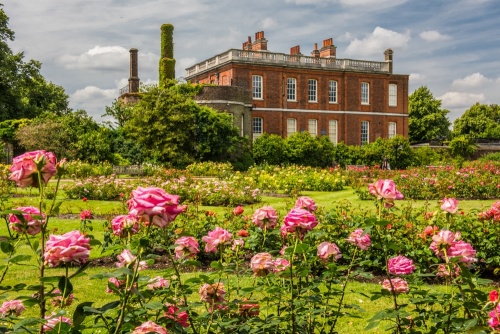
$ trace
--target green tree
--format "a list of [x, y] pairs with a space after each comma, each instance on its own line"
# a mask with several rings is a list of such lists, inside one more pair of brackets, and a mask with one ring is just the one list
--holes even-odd
[[125, 124], [131, 117], [133, 108], [130, 104], [127, 104], [122, 101], [114, 100], [111, 106], [106, 106], [105, 110], [105, 114], [102, 116], [109, 116], [115, 119], [115, 124], [118, 128], [122, 128]]
[[285, 144], [287, 159], [290, 163], [301, 165], [316, 167], [328, 167], [332, 165], [334, 157], [334, 146], [327, 136], [315, 137], [310, 135], [309, 132], [303, 132], [299, 133], [296, 133], [285, 140]]
[[46, 111], [55, 112], [63, 112], [67, 110], [68, 102], [68, 97], [62, 88], [51, 83], [47, 83], [40, 73], [41, 64], [37, 61], [33, 60], [27, 62], [23, 61], [24, 55], [22, 52], [14, 54], [8, 45], [8, 41], [14, 41], [14, 32], [8, 28], [8, 23], [9, 19], [3, 10], [1, 3], [0, 6], [0, 112], [0, 122], [8, 119], [33, 118]]
[[278, 165], [287, 163], [285, 152], [285, 143], [283, 138], [278, 135], [265, 133], [257, 138], [253, 143], [252, 151], [254, 159], [257, 164], [267, 163], [271, 165]]
[[437, 140], [443, 140], [449, 137], [450, 133], [449, 126], [451, 124], [447, 117], [449, 111], [445, 109], [441, 109], [441, 101], [434, 98], [431, 92], [426, 86], [422, 86], [414, 91], [409, 98], [409, 119], [408, 123], [409, 131], [409, 139], [411, 143], [423, 141]]
[[500, 139], [500, 106], [495, 104], [489, 105], [476, 103], [476, 104], [467, 109], [463, 115], [455, 120], [453, 130], [453, 137], [466, 136], [472, 138], [483, 138]]

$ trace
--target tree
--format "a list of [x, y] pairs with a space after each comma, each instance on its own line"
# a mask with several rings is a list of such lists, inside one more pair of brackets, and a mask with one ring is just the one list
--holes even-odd
[[0, 121], [11, 119], [29, 118], [33, 118], [45, 111], [56, 112], [62, 112], [66, 110], [68, 105], [68, 97], [62, 88], [51, 83], [47, 83], [40, 73], [41, 64], [33, 59], [27, 62], [23, 61], [24, 55], [22, 52], [14, 54], [8, 45], [8, 41], [14, 41], [14, 32], [8, 28], [8, 23], [9, 19], [3, 10], [1, 3], [0, 5], [0, 112]]
[[476, 104], [472, 106], [460, 117], [455, 120], [453, 130], [453, 137], [466, 136], [470, 138], [483, 138], [500, 139], [500, 106], [495, 104], [489, 105], [476, 103]]
[[118, 100], [114, 100], [111, 107], [107, 106], [105, 107], [106, 113], [102, 116], [109, 116], [115, 118], [115, 123], [118, 128], [122, 128], [125, 124], [130, 118], [132, 114], [133, 109], [131, 105]]
[[165, 163], [175, 167], [183, 167], [195, 161], [237, 161], [248, 160], [247, 152], [249, 148], [245, 139], [239, 136], [228, 115], [200, 105], [195, 102], [193, 98], [201, 86], [184, 83], [179, 85], [171, 79], [163, 85], [150, 87], [142, 94], [138, 103], [134, 105], [131, 117], [125, 124], [124, 130], [126, 134], [138, 142], [144, 149], [144, 154], [146, 158], [154, 162]]
[[441, 109], [441, 101], [434, 98], [431, 92], [426, 86], [422, 86], [414, 91], [409, 98], [409, 119], [408, 123], [409, 131], [409, 139], [411, 143], [423, 141], [437, 140], [443, 140], [449, 137], [450, 133], [449, 126], [451, 124], [447, 117], [449, 111], [445, 109]]
[[285, 152], [285, 140], [281, 136], [274, 134], [270, 134], [264, 133], [254, 141], [252, 149], [254, 159], [257, 164], [267, 163], [271, 165], [278, 165], [287, 163]]

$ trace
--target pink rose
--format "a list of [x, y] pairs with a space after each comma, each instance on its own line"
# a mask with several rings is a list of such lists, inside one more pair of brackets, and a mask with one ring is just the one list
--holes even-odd
[[295, 204], [295, 208], [299, 208], [304, 209], [310, 212], [314, 212], [317, 208], [316, 204], [315, 204], [314, 200], [309, 197], [305, 196], [302, 196], [297, 199]]
[[168, 307], [167, 310], [164, 315], [165, 317], [173, 320], [179, 324], [183, 327], [189, 327], [189, 320], [187, 311], [183, 311], [179, 312], [179, 308], [177, 306], [173, 305], [165, 305]]
[[[407, 282], [403, 279], [399, 278], [394, 278], [393, 277], [390, 282], [389, 279], [385, 279], [382, 284], [382, 288], [387, 290], [392, 293], [394, 287], [394, 292], [397, 294], [404, 293], [408, 293], [409, 289]], [[392, 285], [391, 287], [391, 282], [392, 280]]]
[[92, 219], [93, 217], [92, 213], [88, 210], [83, 210], [80, 214], [80, 219], [83, 220]]
[[415, 267], [412, 260], [407, 258], [404, 256], [396, 256], [396, 257], [389, 259], [387, 264], [389, 272], [394, 275], [407, 275], [412, 273], [415, 269]]
[[231, 248], [233, 251], [237, 251], [235, 250], [240, 249], [244, 247], [244, 240], [242, 239], [236, 239], [232, 241], [234, 242], [233, 243]]
[[135, 328], [132, 334], [146, 334], [150, 333], [167, 334], [167, 330], [159, 325], [155, 323], [152, 321], [148, 321]]
[[488, 321], [489, 326], [494, 330], [500, 329], [500, 304], [497, 304], [495, 308], [489, 313], [490, 318]]
[[126, 249], [122, 251], [120, 255], [117, 256], [117, 258], [119, 262], [116, 263], [117, 267], [120, 268], [125, 266], [126, 267], [130, 265], [132, 263], [137, 259], [137, 257], [133, 255], [129, 249]]
[[25, 306], [23, 304], [21, 300], [12, 300], [4, 302], [2, 304], [0, 307], [0, 314], [4, 317], [12, 316], [12, 315], [16, 316], [16, 317], [21, 315], [21, 313], [25, 310]]
[[40, 213], [39, 209], [31, 206], [29, 207], [19, 207], [13, 210], [22, 211], [22, 215], [23, 219], [21, 220], [14, 214], [9, 214], [9, 224], [11, 229], [20, 233], [24, 233], [25, 232], [30, 235], [35, 235], [40, 233], [42, 227], [45, 222], [45, 215]]
[[209, 232], [208, 235], [203, 237], [202, 240], [206, 243], [205, 248], [205, 252], [216, 252], [219, 245], [222, 245], [227, 243], [231, 240], [232, 234], [230, 233], [226, 230], [219, 227], [216, 227], [214, 230]]
[[394, 200], [400, 200], [404, 198], [404, 197], [396, 188], [394, 181], [389, 179], [379, 179], [379, 180], [369, 185], [369, 191], [371, 194], [376, 196], [378, 200], [384, 199], [387, 207], [392, 207], [394, 204]]
[[210, 284], [206, 283], [201, 286], [199, 291], [200, 295], [200, 300], [209, 304], [222, 303], [226, 301], [224, 297], [226, 293], [224, 285], [221, 281], [217, 283]]
[[458, 209], [458, 204], [459, 202], [454, 198], [444, 198], [442, 201], [441, 210], [443, 210], [452, 214], [456, 213]]
[[276, 210], [273, 207], [269, 206], [265, 206], [256, 210], [253, 214], [251, 218], [252, 222], [258, 226], [263, 229], [267, 228], [271, 229], [275, 227], [278, 219], [278, 215]]
[[132, 215], [119, 215], [114, 218], [111, 222], [112, 227], [113, 231], [113, 234], [118, 236], [122, 238], [138, 233], [139, 229], [139, 223], [137, 217]]
[[458, 265], [454, 264], [453, 265], [454, 270], [451, 272], [450, 272], [448, 264], [439, 264], [437, 269], [437, 273], [436, 276], [441, 277], [450, 277], [455, 278], [453, 277], [458, 277], [460, 273], [460, 268]]
[[461, 236], [459, 232], [455, 233], [448, 230], [442, 230], [432, 237], [432, 242], [429, 247], [438, 257], [443, 257], [444, 253], [443, 251], [448, 249], [454, 242], [459, 240]]
[[177, 215], [186, 210], [186, 206], [179, 206], [179, 196], [166, 193], [163, 189], [154, 187], [143, 188], [139, 186], [137, 189], [132, 191], [132, 198], [127, 202], [129, 210], [129, 215], [134, 215], [142, 218], [147, 226], [151, 222], [152, 224], [161, 228], [165, 227], [175, 219]]
[[273, 262], [273, 267], [272, 271], [275, 273], [280, 272], [285, 270], [290, 266], [290, 262], [288, 260], [281, 258], [276, 258]]
[[9, 177], [10, 180], [15, 181], [18, 186], [25, 189], [28, 186], [39, 187], [38, 171], [41, 173], [42, 180], [45, 185], [48, 183], [52, 176], [56, 174], [56, 156], [51, 152], [47, 152], [42, 150], [25, 153], [13, 159], [13, 164], [10, 168], [11, 174]]
[[71, 263], [82, 264], [87, 262], [90, 254], [90, 238], [87, 238], [77, 230], [58, 236], [59, 235], [50, 235], [46, 245], [44, 256], [44, 261], [50, 265], [50, 267], [54, 267], [58, 265], [62, 262], [67, 263]]
[[249, 317], [258, 316], [260, 312], [259, 311], [260, 307], [258, 303], [244, 303], [239, 305], [239, 312], [240, 316]]
[[70, 325], [72, 325], [72, 321], [68, 318], [63, 316], [57, 316], [53, 315], [47, 316], [44, 318], [47, 320], [43, 327], [43, 330], [46, 331], [56, 330], [57, 333], [60, 329], [61, 324], [59, 323], [66, 323]]
[[108, 284], [106, 288], [106, 292], [109, 293], [115, 292], [110, 288], [110, 286], [114, 286], [120, 290], [124, 288], [126, 283], [124, 280], [118, 280], [117, 278], [113, 277], [112, 277], [108, 279]]
[[469, 264], [472, 262], [477, 262], [477, 259], [475, 258], [476, 252], [469, 243], [467, 243], [461, 240], [460, 240], [456, 242], [455, 242], [448, 248], [448, 252], [447, 253], [450, 258], [457, 257], [459, 258], [459, 261], [464, 263]]
[[238, 206], [233, 209], [233, 213], [235, 216], [239, 216], [239, 215], [243, 214], [244, 210], [245, 209], [241, 206]]
[[169, 288], [170, 284], [170, 281], [160, 276], [156, 276], [156, 277], [150, 279], [148, 282], [147, 288], [150, 290], [160, 289], [164, 289]]
[[197, 240], [193, 237], [187, 236], [183, 236], [176, 240], [174, 244], [176, 245], [175, 250], [175, 255], [177, 259], [192, 258], [196, 257], [196, 254], [199, 253], [199, 245]]
[[292, 208], [292, 210], [285, 216], [283, 224], [281, 228], [281, 232], [284, 237], [288, 233], [293, 233], [297, 232], [302, 240], [307, 232], [312, 230], [318, 223], [314, 214], [304, 209], [296, 208]]
[[318, 244], [317, 253], [318, 257], [324, 261], [333, 256], [334, 259], [337, 260], [341, 258], [342, 256], [338, 247], [335, 243], [326, 242], [322, 242], [319, 246]]
[[250, 266], [252, 270], [256, 276], [263, 276], [267, 275], [270, 271], [272, 271], [274, 267], [274, 263], [272, 257], [269, 253], [259, 253], [253, 256], [250, 261]]
[[65, 298], [63, 296], [60, 290], [59, 289], [55, 289], [52, 293], [51, 295], [53, 296], [50, 301], [54, 306], [59, 307], [63, 307], [70, 306], [72, 303], [74, 299], [74, 295], [72, 293], [70, 294]]
[[366, 250], [371, 244], [370, 235], [368, 234], [364, 234], [364, 233], [362, 229], [357, 229], [351, 233], [349, 237], [345, 240], [351, 244], [355, 245], [359, 248], [363, 250]]

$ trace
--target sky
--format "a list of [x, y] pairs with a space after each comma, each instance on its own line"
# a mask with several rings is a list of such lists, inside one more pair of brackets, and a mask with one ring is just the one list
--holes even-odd
[[264, 30], [270, 52], [289, 53], [292, 46], [300, 45], [301, 54], [310, 55], [316, 42], [320, 48], [324, 39], [332, 38], [337, 48], [337, 58], [384, 61], [384, 49], [390, 48], [394, 51], [393, 73], [410, 75], [409, 95], [422, 86], [427, 86], [435, 98], [442, 101], [442, 108], [449, 110], [448, 117], [452, 122], [477, 102], [484, 104], [500, 104], [500, 0], [183, 0], [5, 0], [3, 9], [9, 18], [9, 28], [15, 32], [15, 40], [8, 44], [14, 52], [24, 52], [25, 61], [32, 59], [42, 62], [41, 73], [47, 80], [63, 87], [70, 98], [70, 108], [86, 110], [98, 123], [104, 121], [105, 108], [119, 97], [119, 89], [128, 85], [130, 48], [139, 49], [139, 77], [144, 84], [158, 83], [158, 65], [160, 57], [160, 26], [168, 22], [174, 26], [174, 57], [176, 61], [176, 78], [183, 79], [186, 68], [232, 48], [240, 48], [250, 35], [254, 41], [256, 32]]

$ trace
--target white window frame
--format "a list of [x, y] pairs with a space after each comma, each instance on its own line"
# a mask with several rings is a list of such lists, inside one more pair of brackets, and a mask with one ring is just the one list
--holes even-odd
[[388, 139], [390, 139], [397, 135], [397, 123], [395, 122], [389, 122], [388, 125]]
[[317, 102], [317, 80], [315, 79], [309, 79], [308, 82], [308, 102]]
[[338, 85], [337, 81], [333, 80], [330, 80], [328, 85], [329, 99], [329, 103], [338, 103], [337, 89]]
[[263, 77], [260, 75], [253, 75], [252, 78], [252, 98], [255, 99], [262, 100], [263, 98]]
[[369, 96], [369, 83], [367, 82], [361, 82], [361, 104], [363, 105], [367, 105], [370, 103]]
[[308, 132], [312, 135], [310, 136], [316, 137], [318, 134], [318, 120], [316, 119], [308, 119]]
[[391, 106], [397, 106], [397, 85], [395, 84], [389, 84], [388, 91], [388, 105]]
[[296, 133], [297, 131], [297, 120], [294, 118], [288, 118], [287, 121], [287, 137], [288, 137]]
[[287, 101], [296, 101], [296, 79], [294, 78], [287, 78]]
[[252, 120], [252, 137], [254, 141], [263, 134], [263, 118], [259, 117], [254, 117]]
[[338, 121], [336, 120], [329, 120], [329, 137], [333, 144], [336, 145], [338, 144]]
[[361, 137], [361, 145], [364, 145], [369, 143], [369, 125], [370, 125], [369, 121], [361, 121], [361, 129], [360, 133]]

